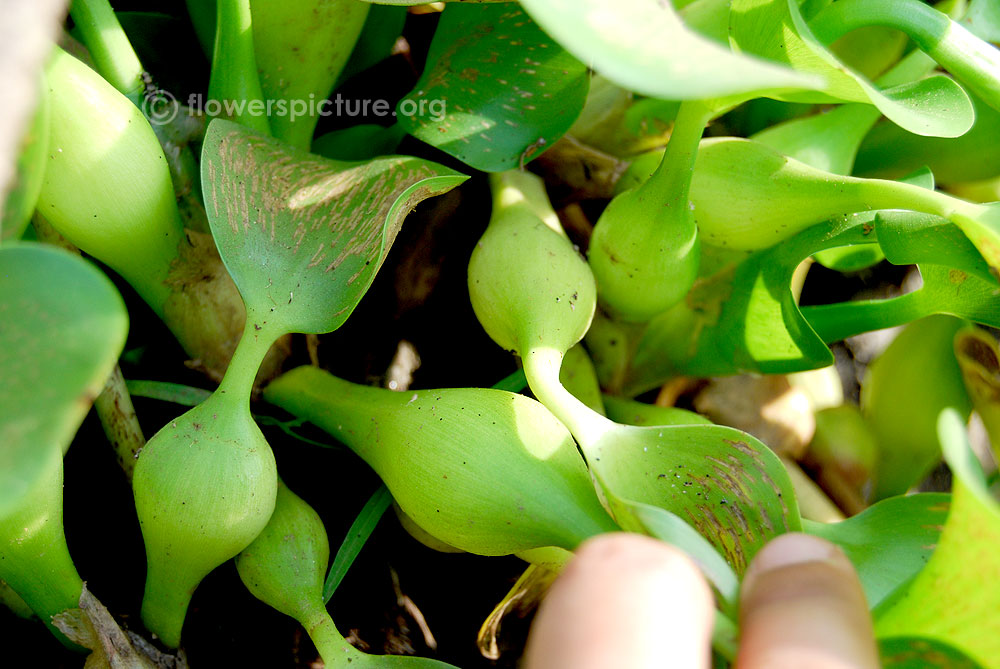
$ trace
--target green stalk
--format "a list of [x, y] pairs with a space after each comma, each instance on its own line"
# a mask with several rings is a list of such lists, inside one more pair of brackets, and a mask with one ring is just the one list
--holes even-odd
[[133, 480], [133, 491], [147, 554], [147, 575], [141, 611], [143, 622], [170, 647], [178, 648], [188, 605], [198, 584], [216, 567], [240, 553], [260, 534], [274, 510], [277, 481], [273, 452], [250, 415], [249, 402], [256, 373], [275, 338], [273, 328], [248, 321], [242, 338], [218, 389], [207, 400], [165, 426], [149, 441], [137, 463]]
[[0, 518], [0, 534], [4, 539], [0, 544], [0, 576], [42, 620], [54, 635], [70, 648], [77, 648], [52, 623], [52, 616], [78, 607], [83, 584], [70, 557], [63, 528], [63, 481], [62, 452], [61, 448], [40, 444], [38, 448], [50, 448], [46, 474], [37, 481], [32, 490], [21, 499], [16, 509]]
[[524, 372], [533, 394], [544, 405], [565, 425], [576, 438], [588, 461], [595, 459], [600, 460], [601, 452], [593, 447], [601, 441], [603, 436], [617, 428], [616, 424], [588, 407], [565, 389], [559, 379], [559, 374], [563, 358], [563, 352], [549, 347], [522, 348], [528, 352], [522, 357]]
[[371, 4], [357, 0], [298, 0], [280, 3], [269, 0], [251, 0], [255, 51], [262, 91], [267, 100], [283, 103], [288, 112], [272, 116], [269, 121], [275, 137], [304, 150], [308, 151], [319, 114], [319, 104], [328, 97], [348, 60], [361, 33]]
[[108, 0], [73, 0], [70, 9], [70, 14], [82, 36], [98, 70], [105, 79], [138, 107], [142, 108], [145, 92], [144, 69], [110, 5]]
[[1000, 51], [942, 13], [918, 0], [839, 0], [822, 10], [809, 24], [818, 39], [828, 44], [855, 29], [873, 24], [897, 29], [907, 34], [916, 44], [995, 109], [1000, 109]]
[[352, 384], [312, 367], [299, 367], [274, 380], [264, 391], [266, 400], [318, 426], [346, 444], [377, 472], [403, 511], [424, 530], [443, 543], [480, 555], [505, 555], [550, 546], [573, 550], [586, 538], [616, 528], [596, 497], [591, 479], [568, 430], [539, 403], [523, 396], [491, 389], [471, 388], [397, 392]]
[[663, 157], [656, 171], [640, 188], [657, 202], [669, 207], [687, 207], [690, 185], [699, 144], [707, 124], [715, 115], [713, 108], [696, 101], [686, 101], [681, 104]]
[[217, 0], [217, 11], [216, 34], [209, 88], [209, 98], [218, 101], [229, 118], [242, 124], [261, 134], [271, 136], [271, 131], [267, 116], [255, 58], [250, 0]]
[[700, 253], [698, 230], [689, 202], [692, 176], [699, 145], [706, 123], [714, 116], [714, 109], [699, 101], [686, 101], [681, 104], [667, 148], [658, 167], [651, 177], [635, 189], [620, 194], [611, 201], [597, 222], [591, 240], [588, 259], [595, 278], [602, 303], [614, 315], [625, 321], [644, 322], [665, 311], [685, 296], [697, 277]]
[[1000, 271], [1000, 212], [994, 206], [972, 203], [938, 192], [907, 183], [881, 180], [858, 180], [860, 201], [874, 204], [870, 209], [907, 209], [940, 216], [953, 222], [979, 250], [995, 275]]
[[167, 93], [166, 100], [168, 105], [165, 109], [157, 106], [161, 94], [149, 79], [128, 38], [107, 0], [78, 0], [72, 4], [71, 13], [94, 60], [96, 68], [103, 78], [138, 107], [149, 120], [166, 157], [174, 189], [186, 227], [205, 232], [207, 228], [204, 211], [200, 201], [200, 179], [196, 159], [189, 145], [195, 130], [191, 116], [177, 118], [180, 107]]
[[309, 636], [327, 667], [333, 669], [343, 666], [350, 666], [354, 655], [360, 654], [338, 631], [332, 618], [325, 607], [318, 607], [301, 620]]
[[566, 237], [555, 211], [550, 204], [544, 183], [533, 174], [516, 170], [489, 174], [494, 211], [503, 211], [511, 216], [528, 215], [541, 220], [548, 227], [560, 235]]
[[824, 342], [831, 343], [862, 333], [902, 325], [927, 315], [922, 294], [918, 291], [913, 293], [894, 298], [860, 302], [856, 301], [806, 307], [801, 308], [802, 314]]
[[169, 169], [158, 138], [140, 110], [86, 65], [57, 48], [45, 71], [51, 105], [51, 149], [46, 156], [46, 164], [37, 209], [71, 243], [110, 266], [128, 282], [167, 325], [187, 353], [213, 378], [221, 379], [244, 324], [245, 308], [235, 285], [221, 261], [212, 236], [183, 230]]
[[46, 69], [52, 116], [49, 155], [37, 209], [73, 244], [107, 264], [127, 280], [161, 318], [171, 290], [166, 282], [184, 236], [169, 174], [159, 142], [141, 111], [83, 63], [60, 49], [56, 49]]
[[249, 404], [256, 376], [269, 349], [283, 333], [275, 333], [272, 325], [258, 323], [251, 313], [247, 319], [242, 337], [234, 352], [228, 368], [216, 392], [226, 397], [225, 402], [230, 405], [241, 410], [249, 410]]
[[974, 244], [995, 273], [1000, 269], [1000, 205], [971, 203], [909, 183], [841, 176], [813, 168], [754, 141], [734, 138], [716, 138], [703, 141], [692, 186], [692, 199], [701, 237], [715, 245], [741, 250], [756, 250], [772, 246], [814, 225], [829, 225], [829, 221], [849, 213], [889, 209], [904, 209], [940, 216], [953, 222]]
[[93, 404], [107, 437], [116, 454], [118, 462], [129, 481], [131, 480], [136, 460], [146, 441], [142, 431], [120, 368], [117, 364], [104, 388]]

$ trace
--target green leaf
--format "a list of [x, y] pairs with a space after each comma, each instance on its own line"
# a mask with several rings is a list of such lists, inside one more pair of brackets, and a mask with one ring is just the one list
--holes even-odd
[[519, 369], [493, 385], [492, 388], [520, 394], [527, 386], [527, 381], [525, 377], [523, 369]]
[[[883, 211], [855, 214], [811, 227], [777, 245], [758, 252], [699, 281], [683, 302], [652, 321], [637, 344], [622, 388], [630, 396], [648, 390], [673, 375], [722, 375], [742, 372], [787, 373], [831, 365], [833, 355], [825, 345], [859, 333], [903, 324], [936, 313], [946, 313], [1000, 328], [1000, 294], [997, 283], [976, 248], [956, 226], [939, 217], [908, 212]], [[831, 248], [881, 244], [891, 263], [920, 265], [924, 286], [902, 297], [883, 300], [856, 301], [799, 308], [789, 286], [796, 266], [809, 255]]]
[[883, 669], [980, 669], [984, 666], [976, 662], [957, 649], [938, 640], [916, 637], [889, 637], [878, 639], [879, 649]]
[[335, 160], [367, 160], [383, 155], [394, 153], [406, 133], [399, 123], [386, 127], [375, 124], [361, 124], [327, 133], [318, 138], [312, 143], [311, 152], [318, 155]]
[[635, 353], [632, 366], [633, 379], [630, 391], [651, 386], [668, 373], [703, 375], [723, 375], [746, 371], [766, 373], [787, 373], [826, 366], [833, 363], [833, 355], [823, 341], [817, 338], [800, 312], [791, 289], [792, 275], [800, 262], [814, 253], [827, 248], [874, 243], [873, 228], [864, 215], [854, 215], [807, 229], [785, 242], [753, 254], [734, 268], [724, 270], [696, 285], [685, 302], [651, 322]]
[[392, 6], [388, 3], [374, 4], [370, 9], [361, 33], [348, 61], [338, 78], [338, 84], [343, 83], [355, 75], [366, 70], [390, 56], [394, 45], [402, 33], [407, 15], [407, 10], [401, 6]]
[[869, 606], [873, 608], [898, 587], [907, 582], [923, 568], [933, 552], [949, 510], [950, 495], [939, 493], [924, 493], [889, 498], [846, 520], [835, 523], [804, 522], [806, 532], [824, 538], [838, 545], [847, 555], [857, 569]]
[[428, 64], [414, 89], [397, 106], [397, 120], [412, 135], [480, 170], [498, 172], [521, 166], [560, 138], [572, 125], [584, 105], [588, 87], [587, 68], [548, 37], [516, 4], [451, 5], [444, 11], [428, 54]]
[[141, 397], [175, 403], [184, 406], [193, 407], [208, 399], [211, 395], [211, 391], [175, 383], [146, 380], [127, 380], [125, 384], [131, 397]]
[[917, 47], [937, 62], [964, 86], [973, 91], [994, 108], [1000, 108], [1000, 51], [977, 37], [943, 13], [919, 0], [842, 0], [827, 6], [809, 21], [815, 38], [824, 43], [829, 43], [856, 29], [877, 25], [903, 31]]
[[[617, 425], [586, 450], [589, 466], [610, 500], [616, 500], [622, 508], [614, 509], [616, 514], [625, 513], [625, 521], [637, 512], [634, 507], [636, 503], [658, 507], [678, 516], [711, 542], [737, 574], [742, 574], [754, 554], [768, 541], [779, 534], [800, 529], [801, 524], [794, 492], [784, 466], [773, 452], [753, 437], [735, 429], [716, 425], [648, 426], [644, 427]], [[658, 524], [666, 521], [640, 513], [640, 519]]]
[[874, 221], [880, 246], [890, 262], [897, 265], [919, 264], [940, 266], [963, 271], [991, 283], [995, 281], [988, 265], [976, 248], [960, 230], [948, 220], [933, 215], [899, 210], [878, 212]]
[[325, 602], [329, 602], [356, 558], [386, 511], [392, 503], [392, 497], [386, 486], [382, 484], [368, 500], [352, 524], [331, 565], [323, 589], [323, 598]]
[[754, 135], [752, 139], [781, 153], [818, 169], [837, 174], [847, 175], [851, 173], [859, 145], [874, 124], [880, 117], [879, 111], [869, 105], [851, 104], [839, 106], [825, 113], [790, 120], [770, 127]]
[[972, 273], [960, 269], [930, 264], [919, 264], [923, 287], [900, 297], [880, 300], [862, 300], [828, 305], [804, 307], [801, 312], [820, 339], [826, 342], [835, 342], [860, 333], [897, 326], [934, 314], [948, 314], [993, 327], [1000, 327], [1000, 291], [995, 280], [987, 281]]
[[842, 63], [866, 77], [873, 80], [896, 63], [904, 53], [908, 42], [907, 36], [896, 30], [879, 26], [867, 26], [849, 33], [832, 43], [828, 47]]
[[968, 132], [957, 138], [925, 137], [913, 134], [891, 123], [878, 123], [860, 145], [853, 174], [860, 176], [893, 179], [928, 165], [940, 181], [947, 184], [982, 180], [1000, 175], [1000, 146], [994, 140], [1000, 133], [1000, 113], [975, 96], [970, 95], [975, 111], [975, 122]]
[[644, 533], [680, 548], [694, 560], [721, 597], [723, 610], [730, 614], [735, 613], [739, 594], [739, 580], [732, 568], [709, 541], [681, 518], [663, 508], [629, 501], [612, 495], [609, 500], [621, 527], [627, 531]]
[[295, 149], [272, 138], [263, 137], [235, 123], [217, 119], [211, 123], [205, 137], [202, 159], [202, 179], [208, 218], [223, 261], [239, 288], [255, 328], [283, 332], [323, 333], [335, 330], [345, 321], [369, 287], [407, 213], [421, 201], [454, 188], [468, 177], [433, 163], [412, 157], [392, 156], [359, 163], [333, 162]]
[[822, 86], [822, 79], [753, 57], [734, 53], [724, 45], [704, 37], [687, 26], [669, 3], [652, 0], [619, 0], [611, 4], [601, 0], [521, 0], [521, 4], [547, 33], [575, 56], [604, 76], [625, 88], [650, 97], [689, 100], [785, 89], [817, 88]]
[[909, 585], [876, 611], [876, 631], [879, 636], [917, 636], [938, 640], [953, 646], [986, 667], [1000, 667], [1000, 636], [987, 621], [994, 620], [1000, 607], [1000, 581], [994, 577], [1000, 570], [1000, 506], [991, 495], [980, 467], [971, 450], [963, 421], [955, 411], [945, 410], [938, 419], [938, 433], [945, 457], [954, 475], [951, 511], [931, 560]]
[[954, 352], [954, 337], [964, 324], [961, 320], [947, 315], [936, 315], [910, 322], [880, 356], [869, 365], [861, 386], [860, 404], [867, 422], [878, 442], [875, 499], [904, 493], [927, 475], [940, 460], [940, 447], [936, 432], [937, 415], [945, 408], [952, 408], [967, 418], [972, 408]]
[[695, 412], [676, 407], [667, 407], [648, 404], [611, 395], [603, 395], [603, 401], [608, 417], [615, 422], [632, 425], [673, 425], [712, 424], [711, 420]]
[[797, 102], [823, 102], [838, 101], [871, 103], [893, 122], [915, 134], [957, 138], [972, 126], [975, 116], [969, 97], [959, 85], [944, 76], [936, 76], [882, 90], [842, 63], [813, 35], [801, 14], [795, 0], [732, 0], [730, 15], [730, 40], [736, 48], [790, 66], [801, 73], [811, 73], [824, 77], [826, 84], [821, 93], [809, 92], [773, 96], [779, 99]]
[[13, 507], [41, 476], [53, 449], [66, 450], [91, 404], [103, 386], [123, 348], [128, 326], [124, 304], [111, 282], [92, 264], [63, 250], [42, 245], [23, 243], [0, 248], [0, 379], [0, 501], [0, 518]]

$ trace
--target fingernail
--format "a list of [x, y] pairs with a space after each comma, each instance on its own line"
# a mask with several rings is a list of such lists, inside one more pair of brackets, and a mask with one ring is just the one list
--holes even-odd
[[779, 536], [762, 549], [753, 560], [750, 571], [760, 574], [788, 566], [813, 562], [831, 562], [842, 567], [845, 559], [843, 554], [836, 546], [823, 540], [806, 534], [796, 533], [790, 533]]

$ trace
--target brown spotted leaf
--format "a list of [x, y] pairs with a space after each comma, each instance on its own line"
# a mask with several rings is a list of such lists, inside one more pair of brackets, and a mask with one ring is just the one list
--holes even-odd
[[588, 88], [587, 67], [550, 39], [516, 3], [496, 4], [452, 4], [445, 9], [431, 45], [426, 68], [416, 86], [397, 106], [398, 121], [409, 133], [480, 170], [495, 172], [514, 168], [541, 154], [569, 129], [584, 106]]
[[[801, 522], [793, 489], [783, 464], [771, 450], [751, 436], [732, 428], [714, 425], [659, 426], [619, 426], [602, 437], [588, 454], [588, 463], [612, 502], [615, 518], [633, 531], [642, 531], [643, 527], [633, 527], [635, 519], [651, 534], [661, 534], [663, 518], [650, 517], [646, 520], [636, 510], [637, 504], [658, 507], [679, 516], [713, 544], [737, 574], [742, 574], [755, 553], [772, 538], [785, 532], [801, 530]], [[657, 527], [648, 526], [655, 521]]]
[[242, 295], [250, 317], [261, 327], [283, 332], [323, 333], [337, 329], [348, 317], [368, 289], [406, 215], [423, 199], [449, 191], [469, 177], [429, 161], [405, 156], [388, 156], [361, 162], [334, 161], [303, 152], [274, 139], [258, 135], [240, 125], [217, 118], [207, 128], [202, 157], [202, 180], [207, 214], [220, 254]]

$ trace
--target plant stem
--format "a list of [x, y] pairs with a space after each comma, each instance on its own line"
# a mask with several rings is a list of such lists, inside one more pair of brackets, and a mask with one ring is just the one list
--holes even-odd
[[256, 376], [263, 360], [271, 346], [284, 333], [275, 333], [274, 328], [265, 321], [260, 323], [253, 313], [248, 311], [246, 323], [243, 334], [235, 350], [228, 368], [216, 392], [227, 397], [226, 401], [248, 408]]
[[148, 118], [166, 157], [176, 195], [185, 215], [186, 226], [204, 232], [208, 231], [200, 201], [200, 179], [197, 163], [184, 134], [192, 132], [190, 116], [171, 119], [165, 124], [157, 115], [159, 110], [155, 106], [155, 99], [145, 97], [159, 93], [152, 84], [147, 91], [147, 77], [143, 67], [107, 0], [74, 0], [70, 12], [83, 37], [101, 76], [132, 102]]
[[564, 353], [557, 350], [545, 347], [537, 347], [529, 350], [523, 357], [524, 371], [530, 388], [538, 400], [564, 424], [577, 440], [588, 459], [601, 456], [598, 445], [603, 435], [615, 429], [616, 424], [588, 407], [565, 389], [559, 380], [559, 373]]
[[680, 106], [665, 152], [657, 169], [641, 187], [654, 201], [671, 206], [687, 207], [692, 175], [699, 145], [706, 125], [714, 115], [711, 108], [699, 101], [685, 101]]
[[143, 67], [111, 7], [108, 0], [73, 0], [70, 10], [70, 14], [83, 37], [84, 42], [93, 58], [98, 71], [107, 81], [130, 100], [138, 107], [142, 108], [145, 90]]
[[858, 194], [862, 201], [869, 203], [872, 209], [883, 209], [898, 208], [932, 214], [948, 219], [958, 227], [977, 248], [995, 273], [1000, 265], [1000, 233], [996, 219], [1000, 215], [991, 206], [972, 203], [942, 193], [906, 183], [872, 179], [861, 179], [856, 182], [859, 187]]
[[52, 623], [51, 617], [66, 610], [78, 607], [83, 584], [69, 554], [63, 527], [63, 475], [62, 448], [48, 444], [38, 444], [39, 448], [47, 448], [49, 452], [44, 475], [18, 503], [13, 509], [0, 518], [0, 576], [39, 617], [60, 641], [69, 647], [76, 648]]
[[824, 342], [831, 343], [865, 332], [901, 325], [928, 315], [921, 290], [896, 298], [858, 302], [850, 302], [801, 308], [802, 314]]
[[327, 667], [334, 669], [338, 667], [349, 666], [350, 657], [359, 653], [338, 631], [333, 620], [325, 608], [319, 608], [303, 618], [302, 623]]
[[94, 406], [106, 435], [116, 454], [119, 464], [130, 482], [137, 457], [146, 442], [137, 418], [130, 395], [125, 383], [120, 367], [116, 365], [100, 394], [95, 401]]
[[[208, 96], [222, 104], [224, 110], [230, 107], [232, 119], [264, 135], [271, 136], [269, 123], [263, 108], [263, 94], [260, 84], [254, 49], [251, 12], [249, 0], [217, 0], [217, 11], [216, 34]], [[254, 112], [249, 108], [261, 106]]]
[[522, 211], [534, 218], [540, 219], [550, 228], [562, 236], [566, 236], [556, 213], [551, 205], [543, 182], [530, 173], [517, 170], [509, 170], [504, 172], [489, 174], [490, 187], [493, 198], [493, 212], [491, 218], [495, 220], [501, 213], [508, 215], [512, 212]]

